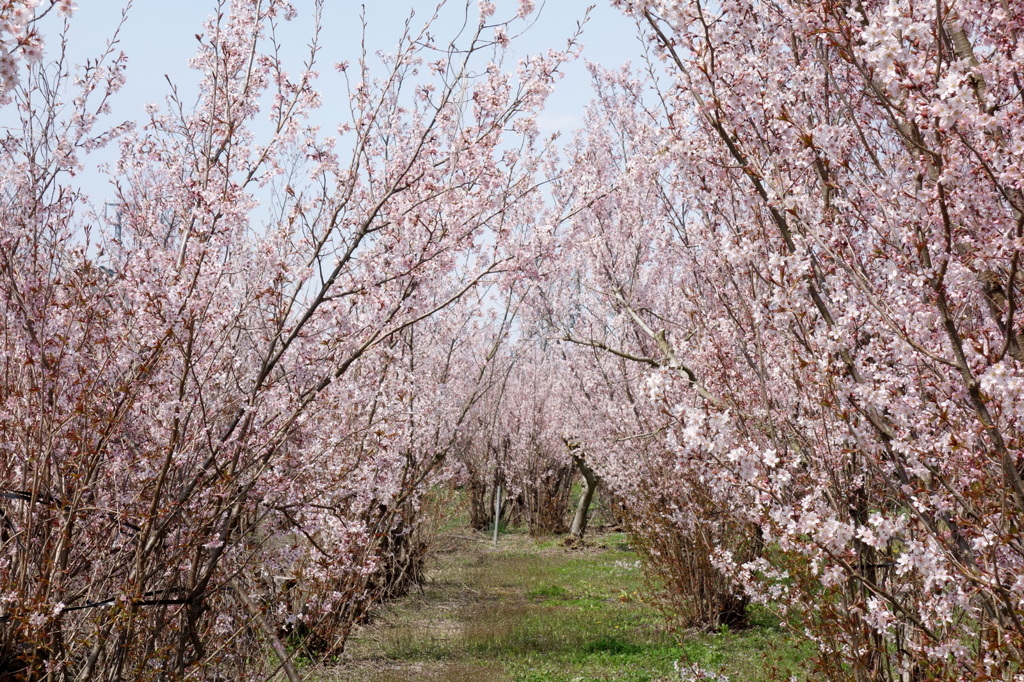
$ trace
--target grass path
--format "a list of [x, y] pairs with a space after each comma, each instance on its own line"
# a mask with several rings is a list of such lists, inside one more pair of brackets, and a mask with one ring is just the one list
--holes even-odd
[[521, 534], [503, 535], [496, 550], [481, 536], [449, 536], [428, 567], [428, 581], [421, 589], [380, 611], [372, 624], [360, 628], [351, 640], [345, 662], [312, 678], [320, 682], [425, 680], [486, 682], [507, 680], [520, 682], [604, 680], [679, 680], [672, 666], [680, 657], [730, 675], [732, 681], [786, 679], [799, 668], [800, 650], [780, 628], [767, 624], [734, 633], [672, 635], [659, 611], [641, 596], [647, 593], [637, 559], [620, 533], [593, 537], [587, 549], [567, 549], [554, 540], [538, 541]]

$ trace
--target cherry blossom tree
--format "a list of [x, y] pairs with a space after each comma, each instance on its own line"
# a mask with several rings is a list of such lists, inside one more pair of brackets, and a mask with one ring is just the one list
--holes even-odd
[[[605, 451], [597, 465], [608, 479], [631, 480], [627, 472], [651, 460], [664, 479], [660, 511], [647, 494], [630, 496], [634, 517], [685, 537], [710, 528], [715, 568], [747, 597], [797, 612], [821, 651], [821, 673], [833, 679], [1011, 678], [1021, 661], [1021, 462], [1017, 388], [1021, 366], [1017, 309], [1021, 228], [1020, 133], [1020, 9], [1011, 3], [767, 3], [617, 2], [643, 25], [654, 55], [646, 74], [598, 74], [599, 100], [573, 152], [573, 174], [563, 182], [562, 260], [551, 260], [550, 276], [568, 278], [552, 299], [551, 329], [595, 358], [577, 364], [579, 381], [590, 396], [620, 393], [592, 411], [591, 451]], [[611, 363], [622, 365], [618, 377], [597, 369]]]
[[[123, 80], [124, 61], [114, 50], [77, 74], [62, 60], [9, 83], [25, 125], [3, 140], [3, 232], [0, 241], [3, 371], [0, 385], [0, 671], [55, 679], [134, 679], [230, 674], [241, 679], [277, 666], [297, 678], [282, 639], [287, 632], [312, 654], [336, 652], [368, 604], [401, 590], [418, 560], [424, 494], [444, 471], [455, 428], [482, 391], [472, 380], [441, 390], [455, 362], [470, 366], [488, 361], [475, 348], [445, 353], [441, 342], [476, 314], [458, 306], [484, 282], [506, 276], [517, 264], [496, 247], [509, 225], [529, 225], [538, 179], [535, 119], [563, 63], [575, 49], [522, 59], [512, 73], [502, 62], [509, 33], [531, 11], [523, 2], [517, 17], [494, 18], [495, 7], [482, 3], [474, 29], [451, 43], [436, 43], [430, 25], [409, 27], [394, 51], [342, 65], [351, 111], [334, 136], [309, 123], [319, 104], [315, 70], [320, 38], [318, 21], [307, 62], [290, 71], [279, 55], [278, 25], [295, 15], [292, 5], [280, 0], [221, 1], [200, 40], [193, 66], [201, 73], [197, 105], [176, 90], [145, 122], [99, 131], [97, 124]], [[117, 144], [120, 158], [108, 171], [117, 197], [117, 228], [101, 228], [74, 176], [94, 147]]]
[[[81, 70], [43, 55], [36, 21], [68, 2], [0, 2], [0, 92], [21, 125], [3, 137], [0, 217], [0, 672], [58, 679], [267, 674], [275, 664], [295, 680], [284, 636], [311, 655], [336, 653], [370, 605], [400, 593], [420, 572], [432, 490], [463, 483], [485, 521], [498, 483], [511, 490], [532, 522], [565, 503], [575, 456], [606, 482], [647, 560], [690, 625], [735, 622], [752, 599], [799, 621], [818, 647], [820, 675], [833, 679], [1011, 679], [1024, 662], [1021, 419], [1020, 249], [1024, 231], [1021, 8], [1011, 2], [811, 2], [617, 0], [615, 4], [638, 21], [650, 51], [642, 71], [593, 71], [597, 94], [582, 128], [560, 152], [537, 132], [536, 117], [576, 45], [506, 65], [505, 51], [534, 5], [524, 0], [506, 21], [492, 2], [479, 2], [466, 34], [447, 44], [410, 22], [395, 50], [338, 66], [351, 110], [330, 134], [316, 127], [319, 20], [305, 64], [284, 63], [278, 28], [296, 12], [285, 0], [222, 0], [199, 41], [197, 100], [175, 90], [141, 122], [101, 127], [124, 80], [125, 59], [113, 46]], [[101, 147], [120, 150], [107, 172], [116, 198], [117, 227], [104, 227], [78, 181], [87, 154]]]

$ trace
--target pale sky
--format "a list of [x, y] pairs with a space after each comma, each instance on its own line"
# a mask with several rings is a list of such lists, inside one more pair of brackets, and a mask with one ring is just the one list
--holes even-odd
[[[127, 83], [113, 101], [109, 124], [145, 119], [144, 108], [147, 103], [162, 104], [170, 89], [165, 75], [177, 85], [185, 103], [194, 102], [196, 73], [187, 66], [197, 47], [196, 36], [216, 7], [216, 0], [134, 0], [118, 45], [128, 56]], [[613, 69], [630, 60], [639, 66], [642, 54], [634, 23], [611, 6], [609, 0], [536, 0], [540, 14], [527, 33], [514, 40], [505, 68], [514, 68], [517, 58], [553, 48], [562, 50], [591, 3], [596, 2], [583, 35], [584, 58], [569, 65], [538, 122], [543, 134], [561, 131], [567, 136], [579, 126], [592, 91], [584, 59]], [[360, 57], [361, 27], [359, 16], [363, 3], [347, 0], [326, 0], [318, 70], [324, 107], [311, 119], [327, 132], [347, 119], [342, 76], [332, 66], [339, 61], [355, 62]], [[69, 42], [70, 61], [78, 64], [101, 53], [121, 17], [123, 3], [116, 0], [81, 0], [72, 20]], [[368, 50], [392, 52], [410, 11], [415, 10], [417, 27], [433, 13], [437, 0], [381, 0], [365, 3], [368, 22]], [[106, 177], [96, 171], [97, 165], [115, 159], [115, 149], [107, 148], [84, 158], [85, 170], [76, 178], [98, 211], [114, 195]], [[283, 28], [285, 47], [292, 50], [290, 72], [299, 68], [310, 34], [313, 0], [292, 0], [300, 16]], [[447, 43], [462, 24], [467, 0], [452, 0], [433, 34], [437, 41]], [[515, 15], [517, 0], [496, 0], [499, 19]], [[468, 0], [473, 26], [478, 19], [476, 0]], [[44, 33], [59, 25], [48, 17]], [[47, 45], [47, 53], [57, 46], [52, 36]]]
[[[187, 65], [197, 46], [195, 34], [202, 32], [203, 23], [215, 7], [214, 0], [134, 0], [121, 40], [121, 47], [129, 56], [128, 81], [116, 104], [119, 115], [133, 118], [140, 115], [146, 102], [161, 103], [168, 90], [165, 74], [186, 90], [195, 77]], [[582, 40], [585, 44], [584, 59], [614, 68], [629, 60], [638, 63], [640, 52], [634, 24], [605, 0], [537, 0], [540, 15], [534, 26], [513, 44], [512, 58], [552, 48], [562, 48], [591, 2], [596, 2]], [[359, 2], [348, 0], [326, 0], [320, 69], [326, 104], [331, 105], [330, 91], [342, 81], [331, 67], [336, 62], [357, 60], [360, 48]], [[80, 0], [72, 23], [71, 52], [76, 62], [97, 53], [114, 29], [123, 7], [115, 0]], [[412, 9], [416, 11], [416, 21], [424, 21], [432, 12], [437, 2], [425, 0], [380, 0], [365, 3], [368, 17], [370, 50], [390, 51], [398, 39], [404, 20]], [[547, 132], [572, 129], [578, 124], [583, 107], [590, 98], [589, 77], [582, 62], [573, 64], [560, 84], [540, 125]], [[300, 17], [285, 29], [299, 58], [306, 43], [313, 0], [294, 0]], [[499, 17], [516, 12], [516, 0], [497, 0]], [[451, 21], [441, 23], [435, 33], [439, 42], [455, 29]], [[448, 9], [448, 18], [462, 15], [465, 0], [455, 0]], [[471, 11], [476, 17], [476, 1], [471, 0]]]

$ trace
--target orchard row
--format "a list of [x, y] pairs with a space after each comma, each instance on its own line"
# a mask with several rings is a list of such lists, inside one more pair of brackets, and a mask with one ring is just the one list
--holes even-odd
[[[11, 126], [0, 144], [0, 674], [30, 680], [300, 677], [291, 659], [335, 656], [369, 608], [415, 585], [443, 490], [463, 489], [475, 526], [489, 524], [499, 484], [536, 532], [562, 532], [575, 472], [601, 480], [685, 627], [741, 623], [750, 602], [760, 602], [805, 630], [818, 648], [816, 676], [836, 680], [1013, 679], [1024, 673], [1024, 351], [1018, 288], [1024, 287], [1024, 8], [1011, 0], [874, 1], [648, 0], [612, 3], [635, 20], [649, 59], [635, 69], [591, 69], [595, 93], [580, 129], [561, 139], [542, 136], [536, 120], [580, 42], [510, 64], [515, 37], [537, 14], [532, 2], [478, 4], [458, 40], [439, 41], [438, 26], [410, 24], [396, 49], [340, 68], [351, 115], [323, 131], [316, 59], [325, 34], [317, 20], [305, 64], [282, 62], [279, 30], [296, 10], [284, 0], [241, 0], [217, 5], [192, 64], [201, 75], [196, 99], [175, 91], [143, 121], [113, 124], [127, 62], [114, 46], [81, 69], [39, 27], [72, 10], [67, 2], [6, 0], [0, 4], [0, 81]], [[85, 192], [80, 175], [96, 149], [116, 159], [104, 167], [117, 216], [104, 219]]]

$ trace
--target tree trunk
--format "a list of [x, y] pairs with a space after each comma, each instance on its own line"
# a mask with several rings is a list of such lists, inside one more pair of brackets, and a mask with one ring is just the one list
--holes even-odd
[[580, 470], [585, 480], [585, 487], [578, 504], [571, 528], [570, 533], [578, 538], [582, 538], [586, 530], [589, 509], [598, 485], [598, 478], [594, 471], [587, 465], [582, 457], [574, 453], [572, 456], [574, 461]]

